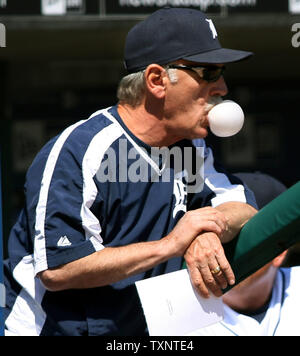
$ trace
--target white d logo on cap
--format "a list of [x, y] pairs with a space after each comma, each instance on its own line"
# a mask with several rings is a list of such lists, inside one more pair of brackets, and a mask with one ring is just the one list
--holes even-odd
[[218, 35], [215, 27], [212, 20], [210, 19], [206, 19], [206, 20], [209, 24], [210, 29], [212, 33], [213, 39], [215, 39]]

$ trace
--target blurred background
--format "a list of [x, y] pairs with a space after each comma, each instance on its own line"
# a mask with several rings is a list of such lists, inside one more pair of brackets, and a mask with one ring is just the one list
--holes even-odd
[[[0, 0], [0, 22], [5, 28], [5, 42], [0, 38], [0, 128], [3, 181], [3, 207], [4, 252], [5, 256], [9, 232], [19, 213], [24, 201], [23, 187], [26, 171], [40, 148], [51, 138], [76, 121], [87, 118], [96, 110], [116, 104], [116, 90], [119, 80], [125, 73], [123, 67], [123, 51], [126, 34], [131, 27], [150, 13], [166, 5], [201, 9], [214, 21], [221, 44], [225, 47], [254, 51], [256, 56], [247, 61], [227, 66], [225, 77], [229, 90], [228, 98], [237, 101], [244, 109], [246, 116], [245, 126], [239, 134], [233, 137], [220, 139], [210, 135], [207, 140], [214, 148], [215, 154], [230, 172], [258, 171], [272, 175], [289, 187], [297, 182], [300, 176], [299, 148], [300, 58], [300, 0], [52, 0]], [[296, 245], [293, 263], [299, 263], [299, 250]]]

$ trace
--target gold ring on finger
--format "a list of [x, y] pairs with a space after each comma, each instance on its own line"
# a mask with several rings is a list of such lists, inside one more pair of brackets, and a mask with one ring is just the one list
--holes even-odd
[[215, 269], [211, 270], [211, 272], [213, 275], [218, 274], [221, 270], [220, 266], [217, 266]]

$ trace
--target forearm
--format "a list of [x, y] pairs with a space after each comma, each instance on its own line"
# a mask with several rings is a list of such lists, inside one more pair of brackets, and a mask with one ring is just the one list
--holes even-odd
[[40, 273], [39, 276], [46, 288], [52, 291], [56, 291], [68, 289], [87, 288], [91, 288], [105, 286], [150, 269], [157, 265], [162, 263], [173, 257], [182, 256], [195, 238], [202, 232], [207, 231], [211, 231], [219, 236], [223, 235], [226, 225], [223, 214], [212, 208], [208, 207], [186, 212], [171, 232], [166, 236], [156, 241], [144, 242], [136, 243], [120, 247], [108, 247], [83, 258], [58, 267], [55, 269], [49, 269]]
[[120, 247], [108, 247], [102, 250], [80, 259], [61, 266], [55, 269], [44, 271], [38, 275], [47, 289], [51, 291], [57, 291], [69, 289], [80, 289], [100, 287], [111, 284], [131, 276], [148, 270], [174, 256], [174, 251], [166, 238], [158, 241], [137, 243]]
[[228, 225], [227, 230], [223, 234], [221, 238], [222, 244], [230, 241], [239, 233], [241, 229], [257, 212], [257, 210], [248, 204], [240, 202], [226, 202], [216, 207], [216, 209], [222, 212], [226, 217]]

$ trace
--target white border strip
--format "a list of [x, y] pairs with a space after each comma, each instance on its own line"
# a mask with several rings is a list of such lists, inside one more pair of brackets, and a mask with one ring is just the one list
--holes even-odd
[[99, 132], [92, 140], [84, 156], [82, 164], [83, 184], [83, 203], [81, 209], [81, 218], [83, 227], [86, 233], [86, 239], [90, 239], [95, 249], [98, 250], [105, 247], [101, 245], [103, 241], [100, 235], [101, 231], [101, 227], [99, 221], [96, 216], [92, 213], [90, 209], [96, 198], [98, 191], [93, 179], [99, 169], [100, 166], [105, 153], [115, 140], [116, 141], [122, 134], [121, 128], [117, 123], [112, 123]]
[[5, 287], [3, 283], [0, 283], [0, 307], [4, 308], [6, 303], [6, 298]]

